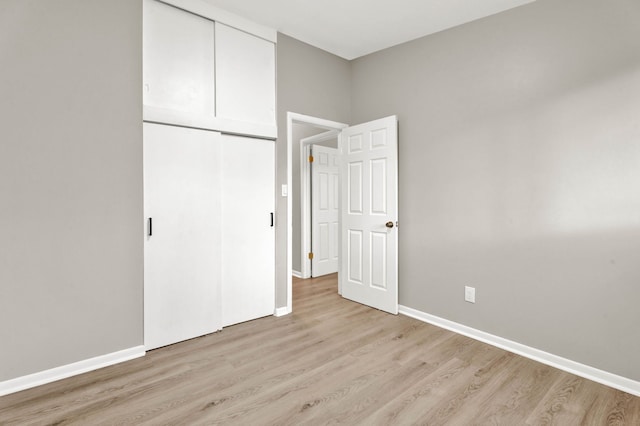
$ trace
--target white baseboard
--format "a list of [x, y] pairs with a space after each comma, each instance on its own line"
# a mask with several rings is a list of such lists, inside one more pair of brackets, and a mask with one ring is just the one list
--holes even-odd
[[0, 382], [0, 396], [6, 395], [30, 388], [42, 385], [73, 376], [144, 356], [146, 351], [143, 345], [108, 354], [95, 357], [70, 364], [31, 374], [2, 382]]
[[278, 317], [287, 315], [291, 313], [291, 310], [287, 307], [286, 306], [284, 307], [276, 308], [274, 314], [274, 316]]
[[404, 306], [399, 305], [399, 313], [471, 338], [562, 370], [625, 392], [640, 397], [640, 382], [595, 368], [506, 339], [451, 321]]
[[302, 273], [300, 271], [292, 270], [292, 274], [294, 277], [302, 279], [303, 277]]

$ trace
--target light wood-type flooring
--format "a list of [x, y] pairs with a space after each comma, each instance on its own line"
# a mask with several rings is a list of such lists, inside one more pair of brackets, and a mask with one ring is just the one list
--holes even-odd
[[160, 424], [313, 425], [331, 424], [394, 425], [640, 425], [640, 398], [603, 386], [482, 343], [401, 315], [393, 316], [338, 297], [336, 275], [314, 279], [294, 281], [294, 314], [282, 318], [269, 317], [226, 328], [221, 332], [149, 352], [145, 357], [0, 398], [0, 425], [35, 424], [41, 425]]

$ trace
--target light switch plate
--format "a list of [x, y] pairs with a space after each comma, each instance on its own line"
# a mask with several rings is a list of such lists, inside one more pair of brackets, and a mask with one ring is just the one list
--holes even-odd
[[287, 184], [283, 184], [282, 186], [281, 184], [281, 193], [282, 197], [287, 197], [288, 195], [288, 188]]
[[465, 286], [465, 301], [472, 303], [475, 303], [475, 288], [473, 287]]

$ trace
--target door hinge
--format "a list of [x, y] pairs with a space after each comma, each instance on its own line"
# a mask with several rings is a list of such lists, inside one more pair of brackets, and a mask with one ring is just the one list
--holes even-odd
[[314, 256], [312, 252], [311, 252], [309, 254], [308, 252], [308, 257], [311, 261], [312, 260]]
[[313, 155], [310, 155], [308, 158], [308, 160], [311, 164], [314, 160], [314, 159]]

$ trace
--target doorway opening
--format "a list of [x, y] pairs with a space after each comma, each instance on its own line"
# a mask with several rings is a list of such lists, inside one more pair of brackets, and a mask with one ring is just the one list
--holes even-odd
[[[311, 229], [310, 221], [302, 218], [309, 218], [311, 206], [310, 199], [311, 192], [307, 189], [303, 195], [302, 188], [309, 188], [308, 147], [312, 145], [324, 143], [338, 138], [340, 131], [349, 125], [332, 121], [296, 113], [287, 112], [287, 123], [288, 154], [287, 163], [287, 185], [289, 189], [289, 196], [287, 200], [288, 217], [287, 266], [287, 311], [292, 312], [292, 277], [295, 275], [306, 279], [311, 276], [309, 254], [311, 250]], [[309, 203], [305, 202], [302, 198], [309, 198]]]
[[[293, 250], [294, 238], [293, 220], [298, 211], [307, 218], [303, 203], [294, 212], [293, 203], [299, 193], [293, 171], [304, 162], [293, 161], [295, 157], [303, 159], [306, 145], [311, 145], [321, 139], [328, 139], [339, 134], [338, 142], [340, 183], [339, 217], [336, 221], [339, 226], [338, 270], [338, 291], [344, 298], [394, 314], [398, 313], [398, 202], [398, 124], [396, 116], [390, 116], [352, 126], [294, 113], [287, 113], [288, 149], [287, 187], [283, 187], [283, 196], [288, 191], [292, 193], [287, 198], [288, 213], [287, 272], [287, 305], [285, 314], [292, 312], [293, 261], [297, 255], [300, 259], [300, 270], [304, 266], [302, 244], [298, 250]], [[312, 126], [311, 135], [300, 139], [294, 137], [295, 125]], [[299, 179], [304, 187], [305, 173]]]

